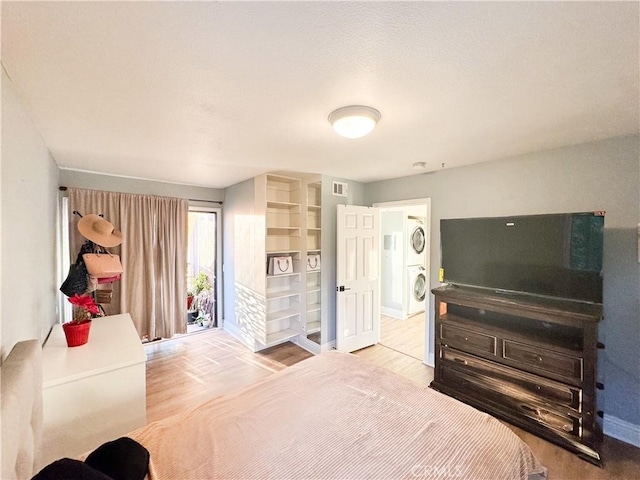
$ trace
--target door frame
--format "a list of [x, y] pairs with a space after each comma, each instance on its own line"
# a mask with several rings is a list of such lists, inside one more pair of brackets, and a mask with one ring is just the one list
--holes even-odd
[[217, 328], [223, 329], [223, 299], [222, 262], [223, 258], [222, 249], [222, 208], [218, 206], [212, 206], [210, 202], [202, 201], [190, 201], [188, 211], [203, 213], [216, 213], [216, 293], [216, 306]]
[[[425, 297], [425, 328], [424, 339], [425, 345], [423, 363], [432, 367], [435, 365], [435, 353], [430, 351], [431, 347], [431, 339], [430, 330], [433, 323], [432, 312], [432, 304], [433, 304], [431, 291], [431, 241], [432, 237], [431, 226], [431, 197], [411, 199], [401, 201], [381, 202], [373, 203], [372, 206], [380, 209], [380, 211], [395, 209], [414, 206], [426, 207], [426, 217], [425, 228], [427, 237], [429, 241], [425, 248], [426, 289], [428, 294]], [[382, 264], [382, 249], [379, 249], [379, 255], [380, 269]], [[381, 227], [380, 232], [383, 232]]]

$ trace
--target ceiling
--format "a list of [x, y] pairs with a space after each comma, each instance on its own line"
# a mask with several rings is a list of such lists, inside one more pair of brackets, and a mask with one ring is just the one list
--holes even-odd
[[[426, 162], [425, 172], [639, 132], [639, 2], [631, 2], [159, 2], [2, 2], [2, 62], [58, 165], [62, 168], [221, 188], [271, 170], [288, 170], [319, 173], [366, 182], [417, 174], [411, 163]], [[344, 139], [334, 133], [326, 118], [333, 109], [356, 103], [378, 108], [383, 117], [371, 135], [358, 139]]]

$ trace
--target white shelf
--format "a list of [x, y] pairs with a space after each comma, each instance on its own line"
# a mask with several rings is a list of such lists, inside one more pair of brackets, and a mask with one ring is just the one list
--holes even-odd
[[300, 250], [289, 250], [284, 249], [280, 250], [275, 250], [267, 251], [266, 254], [270, 256], [273, 255], [277, 255], [281, 254], [292, 255], [301, 254]]
[[267, 322], [272, 322], [299, 315], [300, 310], [297, 306], [290, 309], [273, 312], [267, 314]]
[[319, 286], [312, 286], [307, 288], [307, 292], [308, 294], [312, 293], [319, 292], [321, 291], [321, 287]]
[[309, 334], [315, 333], [321, 330], [321, 325], [320, 321], [313, 321], [315, 322], [311, 322], [307, 323], [306, 333]]
[[319, 205], [310, 205], [310, 204], [307, 206], [308, 210], [321, 210], [322, 207]]
[[295, 276], [299, 276], [301, 274], [298, 272], [294, 272], [292, 273], [283, 274], [277, 275], [266, 275], [267, 280], [268, 279], [283, 278]]
[[315, 304], [308, 304], [307, 307], [307, 313], [308, 313], [321, 310], [321, 304], [317, 303], [313, 303]]
[[300, 185], [301, 184], [301, 180], [299, 178], [291, 177], [283, 175], [271, 173], [267, 174], [266, 173], [267, 181], [268, 181], [291, 184], [296, 184]]
[[292, 329], [286, 329], [276, 332], [275, 332], [266, 336], [266, 347], [272, 346], [295, 337], [300, 333]]
[[294, 290], [279, 290], [281, 291], [275, 290], [277, 291], [267, 291], [267, 300], [270, 300], [286, 298], [290, 297], [299, 296], [300, 294], [298, 291]]
[[285, 210], [289, 210], [301, 207], [300, 203], [298, 203], [279, 201], [278, 201], [271, 200], [267, 201], [267, 208], [281, 209]]
[[313, 227], [309, 227], [308, 226], [307, 231], [312, 232], [321, 232], [321, 228]]
[[267, 235], [286, 236], [300, 236], [301, 232], [301, 228], [292, 226], [288, 227], [271, 227], [267, 226]]

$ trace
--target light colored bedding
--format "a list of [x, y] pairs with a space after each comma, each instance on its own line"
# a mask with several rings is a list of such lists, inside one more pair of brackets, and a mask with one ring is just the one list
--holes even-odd
[[538, 462], [524, 442], [494, 418], [433, 390], [422, 388], [389, 371], [372, 365], [353, 355], [329, 352], [302, 362], [277, 373], [234, 394], [219, 397], [187, 413], [177, 415], [134, 431], [130, 436], [144, 445], [151, 453], [150, 478], [154, 480], [167, 479], [419, 479], [431, 478], [504, 479], [546, 478], [546, 470]]

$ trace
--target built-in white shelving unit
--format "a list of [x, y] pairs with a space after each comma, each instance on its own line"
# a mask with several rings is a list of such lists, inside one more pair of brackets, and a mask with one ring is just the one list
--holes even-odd
[[[289, 340], [314, 353], [320, 353], [323, 307], [322, 275], [320, 267], [322, 232], [322, 184], [320, 175], [275, 172], [258, 176], [253, 179], [253, 199], [245, 186], [242, 194], [235, 197], [229, 215], [233, 215], [234, 255], [233, 263], [234, 277], [234, 318], [224, 327], [256, 352]], [[278, 269], [269, 269], [270, 262], [278, 265]]]
[[301, 179], [277, 174], [266, 174], [266, 216], [265, 220], [266, 240], [266, 256], [265, 263], [268, 268], [270, 257], [290, 257], [293, 265], [293, 272], [289, 274], [270, 275], [267, 269], [266, 280], [266, 323], [264, 345], [271, 346], [301, 334], [301, 311], [302, 293], [301, 289], [302, 231], [302, 203], [304, 199]]
[[306, 300], [305, 331], [308, 339], [320, 345], [321, 341], [318, 334], [321, 330], [321, 316], [322, 310], [321, 301], [321, 263], [315, 255], [321, 255], [322, 224], [321, 220], [322, 206], [322, 184], [319, 180], [306, 184], [306, 236]]

